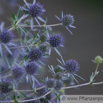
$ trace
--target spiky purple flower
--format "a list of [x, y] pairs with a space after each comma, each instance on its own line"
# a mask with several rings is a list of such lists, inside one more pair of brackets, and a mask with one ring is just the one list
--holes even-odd
[[11, 31], [7, 30], [4, 30], [0, 32], [0, 40], [2, 43], [6, 43], [5, 44], [10, 42], [13, 38], [13, 33]]
[[75, 60], [71, 59], [65, 62], [65, 67], [67, 71], [73, 74], [77, 72], [80, 67], [79, 66], [78, 62]]
[[73, 27], [74, 20], [73, 16], [70, 14], [63, 15], [63, 11], [61, 14], [61, 18], [60, 19], [57, 15], [56, 17], [60, 22], [61, 20], [61, 25], [65, 26], [68, 31], [72, 34], [74, 34], [69, 30], [68, 26], [73, 28], [77, 28], [74, 26]]
[[[7, 93], [11, 91], [12, 90], [12, 86], [10, 81], [3, 80], [0, 85], [1, 92], [3, 93]], [[11, 87], [10, 88], [10, 86], [11, 86]]]
[[59, 91], [63, 86], [63, 81], [61, 80], [56, 80], [56, 84], [55, 89]]
[[38, 69], [38, 65], [36, 63], [32, 62], [31, 62], [27, 64], [25, 68], [26, 72], [31, 75], [33, 75], [37, 73]]
[[14, 78], [19, 79], [23, 76], [24, 72], [23, 68], [18, 66], [17, 66], [15, 67], [14, 67], [12, 71]]
[[56, 81], [55, 80], [50, 78], [50, 80], [49, 78], [46, 82], [47, 87], [50, 88], [54, 88], [56, 84]]
[[61, 20], [61, 21], [64, 26], [68, 26], [73, 24], [74, 23], [74, 19], [72, 15], [68, 14], [69, 15], [64, 15], [63, 19], [62, 17]]
[[34, 48], [29, 52], [28, 57], [29, 57], [31, 61], [37, 61], [41, 59], [43, 54], [42, 51], [38, 48]]
[[50, 36], [49, 41], [49, 42], [52, 48], [53, 47], [58, 47], [62, 45], [63, 41], [63, 39], [61, 35], [57, 34], [58, 35], [54, 35]]
[[39, 26], [41, 26], [38, 20], [38, 19], [43, 22], [46, 23], [46, 21], [41, 18], [41, 17], [45, 11], [43, 7], [39, 2], [37, 3], [36, 4], [36, 0], [33, 0], [33, 3], [31, 4], [27, 3], [27, 1], [26, 0], [22, 0], [25, 2], [26, 6], [27, 7], [21, 7], [21, 9], [27, 14], [25, 15], [30, 15], [32, 17], [31, 20], [31, 29], [33, 29], [33, 19], [34, 17]]
[[[37, 90], [36, 91], [38, 95], [38, 96], [42, 96], [46, 94], [47, 92], [47, 88], [45, 87], [44, 88]], [[44, 86], [44, 84], [40, 84], [35, 87], [38, 88], [39, 88]]]
[[46, 94], [46, 99], [50, 101], [51, 101], [51, 100], [53, 97], [53, 93], [52, 92], [50, 93], [47, 95]]
[[44, 11], [43, 7], [39, 2], [34, 4], [29, 5], [28, 11], [28, 15], [29, 14], [33, 17], [38, 17], [39, 15], [39, 17], [43, 15]]

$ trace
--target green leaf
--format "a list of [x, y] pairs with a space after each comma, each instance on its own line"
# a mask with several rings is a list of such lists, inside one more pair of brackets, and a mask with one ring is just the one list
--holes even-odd
[[5, 57], [8, 67], [11, 68], [11, 64], [9, 59], [6, 57]]
[[27, 59], [28, 55], [25, 55], [22, 60], [22, 61]]
[[20, 36], [21, 36], [21, 32], [20, 28], [16, 28], [17, 31]]
[[16, 100], [16, 96], [14, 95], [13, 95], [14, 103], [20, 103]]
[[95, 90], [95, 88], [92, 83], [88, 84], [93, 87]]
[[15, 22], [16, 18], [15, 15], [12, 13], [12, 18]]
[[35, 39], [35, 34], [36, 36], [35, 32], [33, 36], [33, 42]]
[[19, 92], [23, 97], [27, 99], [27, 96], [22, 93], [23, 92]]
[[20, 29], [27, 35], [28, 35], [27, 31], [23, 28], [21, 26]]
[[20, 6], [17, 13], [17, 21], [19, 19], [21, 12]]
[[53, 93], [55, 94], [56, 98], [58, 98], [60, 102], [60, 98], [58, 95], [59, 94], [57, 94], [54, 92]]

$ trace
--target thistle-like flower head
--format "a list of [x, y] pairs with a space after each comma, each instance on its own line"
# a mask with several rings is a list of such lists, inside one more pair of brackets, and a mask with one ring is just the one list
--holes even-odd
[[56, 84], [56, 81], [55, 80], [50, 78], [51, 79], [47, 79], [46, 82], [46, 84], [48, 88], [54, 88]]
[[63, 86], [63, 81], [61, 80], [56, 80], [56, 84], [55, 89], [59, 91]]
[[46, 45], [40, 45], [40, 47], [39, 47], [42, 52], [45, 53], [47, 49]]
[[65, 67], [67, 71], [73, 74], [77, 72], [80, 67], [79, 66], [78, 62], [75, 60], [71, 59], [65, 62]]
[[22, 7], [24, 8], [22, 8], [24, 11], [25, 12], [33, 17], [41, 17], [45, 11], [42, 5], [38, 2], [36, 4], [36, 0], [34, 0], [32, 4], [29, 4], [25, 1], [27, 0], [24, 0], [25, 4], [26, 4], [26, 8]]
[[43, 54], [41, 50], [38, 48], [34, 48], [29, 52], [28, 57], [28, 59], [29, 57], [31, 61], [37, 61], [41, 59]]
[[[36, 91], [38, 95], [38, 96], [42, 96], [46, 94], [47, 92], [47, 88], [45, 87], [44, 88], [37, 90]], [[44, 86], [44, 84], [40, 84], [35, 87], [38, 88], [39, 88]]]
[[61, 18], [62, 25], [67, 26], [72, 25], [74, 23], [74, 19], [72, 15], [68, 14], [66, 16], [65, 14], [63, 18]]
[[18, 66], [17, 66], [13, 68], [12, 72], [15, 79], [19, 79], [23, 76], [24, 72], [23, 68]]
[[47, 40], [47, 36], [44, 34], [43, 33], [40, 37], [41, 42], [45, 42]]
[[11, 91], [12, 90], [12, 86], [11, 82], [6, 80], [2, 80], [1, 85], [0, 83], [1, 92], [3, 93], [7, 93]]
[[72, 34], [74, 34], [69, 30], [68, 26], [73, 28], [77, 28], [71, 24], [75, 23], [74, 22], [74, 19], [72, 15], [70, 14], [63, 15], [63, 11], [61, 14], [61, 18], [60, 19], [57, 15], [56, 17], [61, 23], [61, 25], [65, 26], [68, 31]]
[[4, 27], [4, 23], [2, 22], [0, 26], [1, 27], [0, 32], [0, 41], [5, 44], [10, 42], [13, 38], [13, 33], [9, 30], [5, 30]]
[[36, 0], [33, 0], [33, 3], [31, 4], [27, 3], [27, 1], [26, 0], [22, 0], [25, 2], [26, 6], [27, 7], [21, 7], [21, 8], [26, 14], [31, 16], [32, 17], [31, 20], [31, 29], [33, 29], [33, 19], [34, 17], [39, 26], [41, 26], [38, 20], [38, 19], [43, 22], [45, 23], [47, 22], [40, 17], [44, 14], [45, 11], [43, 7], [39, 2], [37, 3], [36, 4]]
[[31, 62], [27, 64], [25, 68], [26, 72], [31, 75], [33, 75], [37, 73], [38, 69], [38, 65], [36, 63], [32, 62]]
[[55, 35], [50, 36], [49, 41], [49, 42], [52, 48], [53, 47], [58, 47], [62, 45], [63, 41], [63, 39], [61, 35], [57, 34]]
[[31, 4], [28, 9], [28, 13], [33, 17], [41, 17], [43, 15], [44, 11], [43, 6], [39, 3], [34, 3], [36, 4]]

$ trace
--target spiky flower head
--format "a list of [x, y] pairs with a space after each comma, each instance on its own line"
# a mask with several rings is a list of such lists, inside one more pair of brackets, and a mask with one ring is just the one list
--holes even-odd
[[41, 59], [43, 54], [42, 51], [38, 48], [34, 48], [29, 52], [28, 57], [29, 57], [31, 61], [37, 61]]
[[63, 11], [61, 14], [61, 18], [60, 19], [57, 15], [56, 17], [60, 22], [61, 20], [61, 25], [65, 26], [68, 31], [72, 34], [74, 34], [69, 30], [68, 26], [73, 28], [77, 28], [71, 24], [75, 23], [74, 22], [74, 19], [72, 15], [70, 14], [63, 15]]
[[63, 75], [63, 73], [61, 72], [57, 72], [55, 75], [55, 79], [62, 79]]
[[54, 88], [56, 84], [56, 81], [55, 80], [50, 78], [51, 79], [47, 79], [46, 82], [46, 84], [48, 88]]
[[10, 81], [4, 80], [0, 83], [0, 88], [2, 93], [7, 93], [11, 91], [12, 89], [12, 85]]
[[[51, 100], [53, 97], [53, 93], [52, 92], [50, 93], [47, 95], [46, 94], [46, 98], [48, 101], [52, 101]], [[48, 92], [49, 92], [49, 91], [48, 90]]]
[[11, 31], [7, 30], [4, 30], [0, 32], [0, 40], [2, 43], [6, 43], [5, 44], [10, 42], [13, 38], [13, 33]]
[[45, 53], [47, 49], [46, 45], [40, 45], [40, 47], [39, 47], [42, 52]]
[[40, 37], [41, 42], [45, 42], [47, 40], [47, 36], [44, 34], [43, 33]]
[[[38, 96], [42, 96], [46, 94], [47, 92], [47, 88], [45, 87], [44, 88], [37, 90], [36, 91], [38, 95]], [[38, 88], [39, 88], [44, 86], [44, 84], [40, 84], [35, 87]]]
[[63, 81], [61, 80], [56, 80], [56, 84], [55, 89], [59, 91], [63, 86]]
[[13, 75], [15, 79], [19, 79], [23, 76], [24, 72], [23, 68], [18, 66], [17, 66], [13, 68], [12, 71]]
[[26, 8], [22, 7], [22, 10], [28, 14], [33, 17], [41, 17], [45, 11], [42, 5], [38, 2], [36, 4], [35, 0], [34, 0], [32, 4], [29, 4], [25, 1], [27, 0], [24, 0], [25, 4], [26, 4]]
[[68, 14], [66, 16], [65, 14], [63, 18], [61, 18], [62, 25], [67, 26], [72, 25], [74, 23], [74, 19], [72, 15]]
[[79, 66], [78, 62], [76, 60], [70, 59], [71, 60], [67, 60], [65, 63], [65, 67], [67, 71], [73, 74], [77, 72], [80, 67]]
[[63, 39], [61, 35], [57, 34], [55, 35], [50, 36], [49, 41], [49, 42], [52, 48], [53, 47], [58, 47], [62, 45], [63, 41]]
[[103, 60], [101, 56], [96, 56], [94, 62], [98, 64], [101, 63], [102, 63]]
[[56, 73], [64, 71], [58, 66], [56, 66], [54, 70]]
[[32, 62], [31, 62], [27, 64], [25, 68], [26, 72], [31, 75], [33, 75], [37, 73], [38, 69], [38, 65], [36, 63]]

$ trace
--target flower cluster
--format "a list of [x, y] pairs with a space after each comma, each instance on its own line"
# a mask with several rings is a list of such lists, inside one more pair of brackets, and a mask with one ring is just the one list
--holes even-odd
[[[29, 3], [25, 0], [23, 0], [25, 4], [24, 6], [18, 6], [20, 7], [16, 15], [12, 13], [12, 19], [11, 17], [12, 22], [10, 27], [4, 28], [4, 22], [1, 23], [0, 28], [0, 52], [1, 56], [0, 60], [0, 94], [0, 102], [11, 103], [11, 102], [20, 103], [18, 102], [25, 103], [59, 103], [60, 101], [59, 95], [65, 94], [65, 89], [70, 88], [78, 87], [80, 86], [89, 85], [93, 86], [95, 84], [103, 84], [103, 82], [95, 83], [94, 84], [94, 80], [95, 76], [99, 74], [98, 68], [99, 64], [103, 63], [103, 59], [101, 56], [97, 56], [93, 62], [97, 64], [97, 66], [95, 72], [90, 76], [90, 80], [89, 82], [84, 84], [80, 84], [79, 83], [76, 77], [80, 78], [80, 79], [84, 80], [81, 76], [77, 75], [77, 71], [79, 71], [80, 66], [77, 61], [73, 59], [69, 59], [66, 61], [64, 60], [62, 55], [59, 50], [59, 47], [64, 47], [63, 42], [65, 41], [64, 40], [61, 34], [56, 34], [54, 33], [52, 28], [50, 27], [55, 26], [62, 25], [72, 34], [68, 27], [70, 27], [75, 28], [74, 23], [74, 19], [72, 15], [70, 14], [63, 15], [63, 11], [60, 19], [57, 15], [56, 17], [60, 23], [58, 24], [47, 25], [47, 18], [46, 21], [42, 19], [42, 15], [43, 15], [45, 11], [43, 7], [40, 3], [35, 0], [33, 0], [33, 3]], [[48, 65], [45, 59], [50, 58], [52, 49], [54, 49], [58, 55], [60, 59], [56, 58], [59, 63], [55, 67], [52, 65]], [[18, 39], [13, 39], [14, 35], [12, 31], [18, 31], [15, 33], [18, 33], [20, 38]], [[24, 86], [27, 87], [22, 89], [24, 90], [18, 88], [21, 82], [21, 84], [26, 83], [28, 84], [28, 86]], [[42, 74], [43, 74], [45, 70], [50, 69], [46, 73], [50, 75], [48, 76], [52, 76], [51, 78], [47, 76], [46, 78], [41, 75]], [[42, 21], [45, 24], [41, 25], [38, 20]], [[9, 52], [10, 56], [6, 53], [4, 49], [5, 49]], [[38, 25], [34, 25], [34, 21], [35, 19]], [[75, 84], [76, 83], [75, 82], [79, 84], [79, 85], [75, 86], [71, 86]], [[15, 53], [13, 52], [13, 48], [17, 52]], [[23, 15], [21, 16], [22, 12], [23, 10]], [[3, 65], [3, 64], [8, 64], [4, 66]], [[36, 29], [40, 27], [42, 28], [38, 29]], [[11, 61], [11, 56], [13, 57]], [[2, 67], [5, 69], [1, 69]], [[27, 89], [29, 85], [29, 89]], [[7, 63], [2, 63], [5, 62]]]

